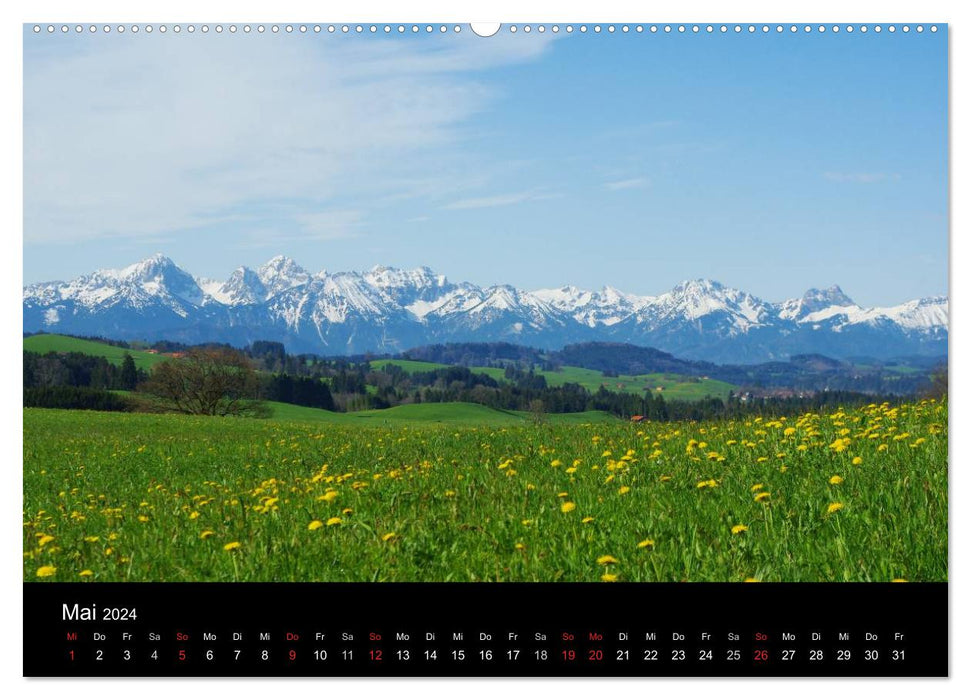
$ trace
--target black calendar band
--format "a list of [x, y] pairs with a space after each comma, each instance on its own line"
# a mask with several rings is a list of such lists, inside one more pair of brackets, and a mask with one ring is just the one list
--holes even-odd
[[946, 676], [948, 672], [948, 587], [946, 583], [793, 584], [626, 584], [542, 584], [138, 583], [24, 583], [25, 676], [675, 676]]

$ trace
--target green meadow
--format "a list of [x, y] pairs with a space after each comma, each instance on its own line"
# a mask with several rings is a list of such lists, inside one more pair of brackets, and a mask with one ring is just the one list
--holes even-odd
[[926, 401], [895, 407], [884, 405], [767, 420], [631, 424], [592, 413], [541, 421], [466, 404], [420, 404], [360, 415], [273, 406], [275, 417], [266, 420], [36, 409], [24, 410], [23, 576], [26, 581], [637, 581], [943, 581], [947, 579], [947, 404]]
[[66, 353], [76, 353], [105, 358], [110, 362], [117, 365], [121, 364], [126, 353], [131, 355], [137, 367], [148, 370], [153, 366], [167, 359], [164, 355], [137, 350], [130, 350], [100, 342], [53, 334], [40, 334], [23, 338], [23, 350], [43, 354], [51, 352]]
[[[602, 385], [610, 391], [643, 395], [647, 390], [654, 394], [660, 394], [671, 400], [695, 401], [707, 397], [727, 398], [729, 392], [737, 387], [729, 383], [704, 377], [693, 377], [670, 373], [656, 373], [637, 375], [620, 375], [616, 377], [607, 377], [601, 371], [568, 366], [555, 371], [536, 370], [536, 374], [544, 376], [549, 386], [557, 387], [569, 383], [579, 384], [591, 392], [597, 392]], [[369, 363], [373, 369], [379, 370], [388, 365], [397, 366], [409, 373], [426, 372], [449, 367], [443, 364], [410, 360], [373, 360]], [[486, 374], [501, 382], [505, 379], [504, 369], [485, 367], [470, 367], [470, 371]]]

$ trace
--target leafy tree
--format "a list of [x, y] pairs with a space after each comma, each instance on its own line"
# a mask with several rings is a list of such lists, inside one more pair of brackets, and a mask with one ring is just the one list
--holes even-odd
[[132, 403], [123, 397], [103, 389], [65, 385], [59, 386], [50, 386], [28, 387], [23, 390], [23, 407], [30, 407], [108, 411], [129, 411], [134, 409]]
[[120, 387], [125, 390], [134, 390], [138, 382], [138, 372], [134, 360], [130, 354], [126, 352], [122, 362], [119, 380]]
[[262, 397], [268, 400], [330, 410], [334, 410], [334, 403], [332, 395], [326, 383], [316, 378], [302, 377], [294, 377], [287, 374], [279, 374], [263, 379]]
[[207, 348], [194, 348], [186, 352], [184, 357], [164, 361], [153, 368], [150, 379], [141, 386], [141, 390], [155, 397], [166, 407], [180, 413], [199, 415], [259, 415], [265, 413], [264, 406], [258, 399], [260, 384], [258, 377], [248, 358], [237, 350], [226, 347], [211, 347]]

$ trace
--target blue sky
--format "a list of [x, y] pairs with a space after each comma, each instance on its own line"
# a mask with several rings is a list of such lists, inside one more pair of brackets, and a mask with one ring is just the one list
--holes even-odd
[[572, 284], [589, 289], [609, 285], [637, 294], [659, 294], [685, 278], [710, 277], [773, 301], [801, 295], [808, 287], [837, 284], [862, 305], [886, 305], [947, 291], [947, 33], [628, 34], [455, 36], [281, 35], [35, 35], [25, 29], [24, 122], [25, 185], [24, 282], [71, 278], [100, 267], [121, 267], [159, 250], [196, 275], [222, 279], [240, 264], [255, 266], [282, 252], [314, 272], [426, 265], [457, 280], [535, 288]]

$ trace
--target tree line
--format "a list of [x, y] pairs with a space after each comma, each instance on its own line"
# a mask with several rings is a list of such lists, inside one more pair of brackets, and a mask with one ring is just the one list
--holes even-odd
[[115, 390], [134, 390], [137, 384], [148, 379], [148, 372], [137, 367], [132, 357], [126, 353], [120, 366], [115, 365], [103, 357], [92, 356], [76, 352], [64, 353], [50, 352], [43, 354], [27, 351], [23, 352], [23, 385], [25, 389], [60, 386], [87, 387], [92, 389]]
[[160, 399], [174, 411], [188, 413], [234, 413], [244, 403], [248, 412], [254, 412], [256, 401], [276, 401], [334, 411], [334, 403], [328, 384], [312, 377], [257, 373], [253, 364], [245, 355], [231, 348], [221, 346], [187, 350], [186, 357], [160, 362], [151, 373], [137, 367], [131, 355], [126, 352], [119, 366], [104, 358], [75, 352], [23, 353], [23, 370], [24, 406], [121, 411], [138, 409], [140, 403], [117, 395], [117, 391], [135, 392]]
[[[118, 367], [103, 358], [74, 353], [24, 353], [24, 405], [107, 410], [165, 410], [189, 414], [268, 416], [267, 400], [337, 411], [352, 411], [418, 403], [468, 402], [504, 410], [530, 411], [534, 414], [603, 411], [625, 419], [640, 415], [651, 420], [699, 420], [764, 415], [795, 414], [831, 406], [899, 400], [893, 396], [844, 391], [822, 391], [800, 396], [752, 398], [730, 395], [726, 401], [714, 396], [697, 401], [665, 400], [661, 394], [612, 392], [603, 386], [593, 392], [574, 382], [550, 387], [544, 375], [512, 365], [505, 367], [503, 380], [459, 365], [411, 373], [392, 363], [376, 369], [369, 363], [286, 355], [281, 344], [269, 342], [250, 346], [245, 352], [226, 346], [189, 347], [181, 357], [160, 361], [150, 373], [138, 368], [128, 353]], [[128, 400], [110, 392], [119, 390], [133, 392]], [[266, 369], [272, 366], [283, 370], [273, 372]]]

